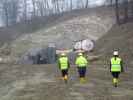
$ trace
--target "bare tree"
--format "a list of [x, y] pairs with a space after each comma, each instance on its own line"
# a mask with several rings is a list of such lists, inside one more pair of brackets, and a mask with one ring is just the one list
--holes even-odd
[[[3, 15], [2, 14], [3, 10], [3, 6], [2, 2], [3, 4], [2, 0], [0, 0], [1, 4], [0, 2], [0, 15]], [[1, 17], [2, 16], [0, 16], [0, 17]]]
[[42, 18], [45, 14], [45, 6], [44, 8], [45, 5], [43, 1], [38, 1], [36, 2], [39, 13], [40, 16], [41, 14]]
[[16, 24], [17, 22], [18, 14], [19, 4], [19, 0], [12, 0], [8, 3], [10, 3], [9, 12], [11, 23], [12, 24]]
[[37, 16], [36, 15], [36, 0], [32, 0], [33, 12], [33, 17]]
[[59, 3], [60, 1], [59, 0], [55, 0], [56, 9], [57, 13], [60, 13], [60, 7]]
[[60, 13], [59, 4], [59, 0], [52, 0], [52, 4], [54, 12], [55, 13]]
[[118, 24], [120, 23], [119, 10], [119, 2], [118, 1], [120, 0], [115, 0], [115, 8], [116, 20]]
[[124, 16], [125, 18], [124, 19], [125, 23], [128, 19], [128, 0], [124, 0], [123, 5], [124, 3], [123, 7], [124, 5]]
[[[63, 12], [66, 4], [65, 0], [60, 0], [60, 12]], [[70, 10], [70, 7], [69, 8]]]
[[88, 8], [88, 5], [89, 1], [87, 0], [86, 1], [85, 8]]
[[46, 16], [49, 15], [49, 11], [50, 7], [49, 4], [49, 0], [43, 0], [44, 10]]
[[79, 8], [77, 9], [84, 8], [84, 5], [83, 0], [77, 0], [77, 8]]
[[23, 2], [24, 8], [23, 17], [24, 15], [24, 20], [26, 23], [28, 19], [27, 16], [27, 0], [25, 0]]
[[4, 14], [3, 19], [4, 17], [4, 21], [7, 27], [9, 24], [9, 19], [8, 6], [8, 1], [4, 0], [6, 1], [3, 0], [2, 2], [1, 0], [3, 12]]
[[131, 8], [132, 18], [133, 16], [133, 1], [129, 1], [131, 2]]
[[73, 2], [74, 1], [70, 0], [70, 10], [74, 9], [73, 8]]
[[113, 6], [111, 5], [113, 5], [113, 0], [108, 0], [109, 5]]

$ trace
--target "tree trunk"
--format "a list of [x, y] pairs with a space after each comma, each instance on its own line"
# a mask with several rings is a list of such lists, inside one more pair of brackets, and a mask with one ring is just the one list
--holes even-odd
[[115, 0], [115, 8], [116, 20], [118, 24], [120, 24], [119, 11], [119, 5], [118, 0]]
[[[51, 10], [50, 9], [50, 6], [48, 1], [50, 0], [46, 0], [47, 10]], [[50, 12], [48, 11], [48, 15], [50, 15]]]
[[110, 0], [110, 4], [112, 7], [113, 3], [113, 0]]
[[72, 11], [73, 7], [73, 2], [74, 1], [70, 0], [70, 8]]
[[27, 0], [24, 0], [24, 20], [26, 24], [27, 21]]
[[36, 4], [35, 0], [32, 0], [33, 10], [33, 17], [36, 17]]
[[8, 28], [9, 25], [9, 16], [8, 12], [9, 14], [8, 9], [8, 3], [5, 1], [3, 4], [3, 9], [5, 16], [4, 14], [5, 18], [5, 23]]
[[133, 1], [131, 2], [132, 4], [131, 3], [131, 8], [132, 18], [133, 16]]
[[86, 3], [85, 8], [88, 8], [88, 4], [89, 2], [90, 1], [86, 0]]
[[5, 8], [5, 16], [6, 20], [5, 18], [6, 22], [6, 26], [8, 27], [9, 25], [9, 19], [8, 10], [9, 9]]
[[58, 13], [60, 13], [59, 1], [60, 0], [57, 0], [56, 3], [57, 14]]
[[124, 21], [127, 22], [128, 18], [128, 0], [124, 0], [124, 4], [123, 2], [124, 6]]

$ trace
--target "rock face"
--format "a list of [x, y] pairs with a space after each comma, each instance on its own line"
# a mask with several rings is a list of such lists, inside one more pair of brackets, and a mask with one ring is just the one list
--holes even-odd
[[98, 9], [94, 11], [86, 13], [86, 11], [84, 15], [82, 15], [70, 18], [68, 19], [70, 20], [63, 21], [63, 22], [48, 28], [48, 29], [41, 30], [37, 32], [30, 34], [22, 36], [13, 42], [11, 46], [12, 48], [12, 54], [10, 55], [16, 56], [18, 56], [17, 57], [22, 55], [30, 49], [33, 48], [47, 47], [48, 43], [55, 43], [57, 48], [63, 49], [66, 48], [72, 48], [74, 43], [74, 41], [76, 41], [84, 39], [91, 39], [96, 41], [98, 39], [109, 31], [112, 26], [115, 22], [114, 18], [113, 20], [113, 15], [111, 10], [105, 11], [103, 13], [103, 9]]

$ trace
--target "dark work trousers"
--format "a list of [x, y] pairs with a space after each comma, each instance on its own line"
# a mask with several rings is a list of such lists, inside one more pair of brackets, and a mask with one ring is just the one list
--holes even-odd
[[64, 70], [61, 70], [62, 73], [62, 77], [65, 77], [65, 75], [68, 75], [68, 69]]
[[112, 74], [113, 78], [117, 78], [118, 80], [120, 73], [121, 72], [112, 72]]
[[86, 67], [78, 67], [79, 76], [80, 78], [85, 77], [86, 73]]

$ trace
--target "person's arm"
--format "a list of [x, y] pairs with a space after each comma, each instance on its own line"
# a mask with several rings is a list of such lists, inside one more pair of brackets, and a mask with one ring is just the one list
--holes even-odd
[[75, 63], [76, 67], [78, 67], [79, 63], [79, 61], [77, 57]]
[[88, 65], [88, 61], [85, 57], [85, 61], [86, 65]]
[[121, 65], [121, 72], [124, 72], [123, 62], [122, 59], [120, 63]]
[[84, 62], [86, 65], [87, 67], [88, 63], [88, 59], [85, 57], [83, 57]]
[[70, 68], [70, 64], [68, 60], [68, 70]]
[[58, 65], [59, 69], [61, 69], [61, 65], [59, 59], [58, 60]]
[[76, 57], [75, 65], [78, 65], [78, 59]]
[[110, 73], [111, 71], [111, 60], [110, 62]]

